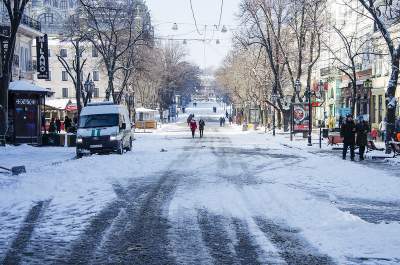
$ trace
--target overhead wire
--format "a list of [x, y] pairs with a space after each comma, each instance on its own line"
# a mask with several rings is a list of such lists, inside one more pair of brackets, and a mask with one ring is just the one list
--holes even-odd
[[200, 31], [198, 27], [197, 21], [193, 7], [193, 5], [192, 0], [190, 0], [190, 6], [193, 18], [197, 32], [199, 35], [203, 35]]

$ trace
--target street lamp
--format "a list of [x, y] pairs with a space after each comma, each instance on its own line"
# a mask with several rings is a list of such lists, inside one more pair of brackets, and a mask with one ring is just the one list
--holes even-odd
[[297, 95], [301, 92], [301, 83], [299, 79], [297, 79], [295, 83], [295, 91]]
[[[312, 114], [312, 106], [311, 97], [313, 96], [317, 99], [324, 99], [323, 94], [324, 96], [324, 83], [321, 79], [318, 83], [318, 94], [315, 90], [313, 93], [310, 86], [308, 87], [306, 93], [307, 93], [306, 97], [307, 96], [309, 111], [309, 119], [308, 138], [308, 146], [312, 146], [312, 119], [313, 121]], [[323, 104], [322, 102], [321, 106]]]

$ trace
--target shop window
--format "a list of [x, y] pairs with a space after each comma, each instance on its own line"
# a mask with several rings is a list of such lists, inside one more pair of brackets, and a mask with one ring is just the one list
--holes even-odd
[[62, 88], [62, 97], [64, 98], [68, 98], [68, 91], [69, 93], [68, 88]]

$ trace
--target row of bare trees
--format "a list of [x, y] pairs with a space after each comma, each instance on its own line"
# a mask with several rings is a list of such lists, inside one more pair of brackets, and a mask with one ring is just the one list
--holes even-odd
[[[399, 31], [397, 26], [399, 21], [400, 7], [396, 1], [368, 0], [343, 0], [340, 6], [353, 12], [356, 16], [370, 21], [370, 34], [361, 35], [357, 26], [359, 22], [350, 18], [341, 25], [336, 19], [334, 10], [330, 10], [331, 2], [323, 0], [242, 0], [240, 6], [241, 10], [239, 17], [242, 23], [240, 29], [236, 32], [234, 49], [227, 57], [224, 64], [217, 72], [217, 78], [220, 85], [226, 89], [235, 103], [240, 105], [246, 102], [261, 103], [276, 109], [286, 123], [290, 114], [285, 103], [304, 100], [301, 95], [304, 90], [308, 91], [312, 85], [313, 72], [321, 59], [321, 54], [329, 53], [329, 65], [348, 79], [353, 91], [352, 108], [353, 115], [356, 103], [358, 73], [360, 66], [366, 58], [371, 62], [375, 57], [389, 56], [392, 71], [386, 94], [387, 119], [389, 132], [393, 132], [397, 105], [395, 96], [399, 73], [400, 51]], [[296, 80], [304, 80], [301, 93], [296, 89]], [[258, 96], [254, 94], [253, 89], [259, 91]], [[350, 26], [343, 27], [347, 23], [354, 23]], [[380, 48], [375, 50], [378, 42]]]

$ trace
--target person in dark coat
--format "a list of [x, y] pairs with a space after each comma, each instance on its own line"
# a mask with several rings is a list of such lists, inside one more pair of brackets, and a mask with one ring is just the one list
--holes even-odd
[[223, 125], [223, 117], [220, 117], [219, 121], [220, 125], [221, 128]]
[[69, 132], [70, 127], [71, 129], [72, 123], [71, 119], [67, 116], [65, 116], [64, 121], [64, 127], [66, 132]]
[[368, 134], [370, 130], [370, 129], [369, 125], [367, 121], [364, 121], [362, 116], [360, 116], [358, 124], [356, 126], [356, 132], [357, 134], [356, 143], [359, 148], [359, 155], [360, 161], [364, 160], [364, 155], [365, 151], [368, 141]]
[[55, 122], [56, 123], [56, 127], [57, 133], [60, 133], [61, 131], [61, 121], [58, 117]]
[[204, 131], [205, 123], [203, 119], [200, 119], [199, 122], [199, 126], [200, 138], [202, 138], [204, 134]]
[[53, 118], [52, 117], [49, 125], [49, 133], [55, 133], [57, 129], [55, 119]]
[[339, 127], [340, 129], [343, 123], [343, 116], [340, 115], [339, 120]]
[[345, 161], [346, 157], [348, 148], [350, 147], [350, 152], [351, 160], [354, 161], [355, 154], [354, 152], [355, 146], [355, 142], [356, 126], [353, 120], [352, 114], [348, 114], [346, 118], [346, 120], [344, 124], [342, 124], [340, 136], [344, 138], [343, 143], [344, 143], [343, 148], [343, 158]]

